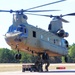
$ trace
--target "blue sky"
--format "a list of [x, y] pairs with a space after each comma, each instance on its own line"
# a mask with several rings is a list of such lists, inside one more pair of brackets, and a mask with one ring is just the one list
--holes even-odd
[[[4, 9], [2, 10], [7, 10], [14, 9], [12, 10], [26, 9], [36, 6], [52, 2], [57, 1], [59, 0], [1, 0], [0, 3], [0, 10]], [[41, 9], [48, 10], [46, 9], [50, 10], [57, 9], [55, 10], [60, 10], [62, 11], [48, 12], [45, 13], [43, 12], [39, 14], [55, 15], [66, 14], [70, 13], [75, 12], [75, 0], [67, 0], [65, 1], [60, 3], [52, 4], [54, 5], [50, 5], [43, 7], [37, 9]], [[2, 13], [1, 11], [0, 16], [0, 48], [10, 48], [5, 41], [4, 36], [3, 36], [7, 31], [10, 25], [12, 25], [12, 18], [13, 14], [7, 13]], [[63, 18], [69, 21], [69, 23], [63, 23], [64, 30], [69, 33], [69, 37], [67, 38], [66, 38], [69, 42], [70, 45], [74, 43], [75, 43], [75, 34], [74, 36], [75, 28], [75, 16], [67, 16]], [[28, 16], [28, 23], [34, 25], [32, 26], [37, 26], [43, 29], [47, 30], [48, 28], [48, 24], [50, 23], [51, 19], [51, 18], [36, 16], [30, 15], [26, 15]]]

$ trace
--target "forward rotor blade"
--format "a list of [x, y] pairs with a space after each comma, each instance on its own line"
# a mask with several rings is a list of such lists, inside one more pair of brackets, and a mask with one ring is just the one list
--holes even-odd
[[29, 11], [24, 11], [27, 12], [44, 12], [55, 11], [61, 11], [59, 10], [31, 10]]
[[57, 1], [50, 3], [45, 4], [34, 7], [26, 9], [25, 11], [37, 8], [49, 5], [61, 2], [65, 1], [67, 0], [61, 0]]
[[23, 12], [21, 13], [26, 12], [44, 12], [55, 11], [61, 11], [59, 10], [31, 10], [27, 11], [22, 9], [23, 10], [0, 10], [0, 12], [11, 12], [9, 13], [16, 12]]
[[11, 12], [8, 10], [0, 10], [0, 12]]
[[0, 10], [0, 12], [6, 12], [13, 13], [11, 12], [16, 12], [18, 11], [8, 10]]

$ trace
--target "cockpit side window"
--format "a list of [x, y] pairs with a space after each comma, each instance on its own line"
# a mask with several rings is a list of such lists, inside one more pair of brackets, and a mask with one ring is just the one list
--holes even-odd
[[26, 28], [24, 28], [24, 33], [26, 33]]
[[27, 33], [27, 31], [26, 27], [19, 26], [17, 29], [17, 31], [24, 32], [22, 33]]
[[17, 27], [17, 31], [21, 32], [20, 37], [24, 37], [22, 38], [26, 37], [24, 38], [28, 37], [28, 30], [25, 25], [20, 25]]
[[22, 28], [21, 26], [20, 31], [23, 32], [23, 27]]

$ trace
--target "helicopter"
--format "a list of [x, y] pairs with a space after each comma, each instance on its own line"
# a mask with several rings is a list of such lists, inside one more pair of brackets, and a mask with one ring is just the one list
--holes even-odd
[[[19, 10], [0, 10], [0, 12], [4, 12], [15, 13], [14, 15], [13, 13], [13, 23], [9, 28], [6, 34], [5, 35], [5, 39], [8, 45], [13, 49], [18, 51], [18, 53], [17, 53], [15, 58], [17, 59], [21, 59], [21, 55], [19, 51], [28, 52], [26, 53], [37, 55], [43, 55], [45, 51], [47, 55], [50, 56], [64, 56], [65, 58], [66, 63], [67, 61], [68, 47], [69, 45], [67, 40], [63, 38], [68, 37], [69, 33], [68, 35], [68, 32], [65, 32], [63, 28], [62, 22], [64, 22], [68, 23], [69, 22], [61, 17], [67, 16], [71, 16], [75, 15], [75, 13], [73, 13], [57, 16], [50, 15], [34, 14], [29, 12], [44, 12], [55, 11], [59, 11], [57, 10], [31, 10], [33, 9], [45, 6], [52, 4], [58, 3], [66, 0], [61, 0], [54, 2], [38, 6], [34, 7], [24, 10], [23, 9]], [[25, 14], [41, 16], [49, 17], [53, 19], [52, 20], [49, 25], [48, 27], [48, 31], [45, 30], [34, 26], [30, 24], [29, 25], [27, 21], [28, 17]], [[24, 11], [25, 13], [24, 15]], [[29, 13], [26, 13], [27, 12]]]

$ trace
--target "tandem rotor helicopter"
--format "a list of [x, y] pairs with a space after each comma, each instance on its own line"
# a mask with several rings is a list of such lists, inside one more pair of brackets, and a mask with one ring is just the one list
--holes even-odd
[[[64, 40], [64, 37], [68, 37], [69, 33], [68, 35], [68, 32], [65, 32], [65, 30], [63, 28], [62, 22], [64, 22], [68, 23], [69, 22], [61, 17], [75, 15], [75, 13], [72, 13], [64, 15], [56, 16], [50, 15], [34, 14], [31, 13], [30, 12], [43, 12], [58, 11], [56, 10], [31, 10], [33, 9], [45, 6], [52, 4], [58, 3], [66, 0], [60, 0], [55, 2], [54, 2], [38, 6], [34, 7], [24, 10], [23, 9], [21, 10], [0, 10], [0, 12], [4, 12], [15, 13], [17, 14], [13, 14], [13, 23], [9, 28], [6, 34], [5, 35], [5, 39], [7, 43], [7, 44], [11, 46], [11, 48], [15, 50], [15, 48], [18, 52], [18, 55], [17, 53], [16, 55], [16, 59], [20, 59], [21, 58], [21, 54], [19, 52], [20, 51], [26, 52], [30, 54], [39, 55], [37, 56], [42, 55], [42, 57], [45, 52], [48, 56], [63, 56], [65, 57], [65, 61], [67, 61], [68, 47], [68, 42], [65, 38]], [[49, 17], [53, 19], [52, 20], [49, 25], [48, 28], [49, 31], [44, 30], [40, 28], [33, 26], [29, 24], [28, 24], [27, 20], [27, 16], [25, 15], [26, 14], [41, 16]], [[29, 12], [29, 13], [27, 13], [25, 12], [28, 12]], [[25, 13], [25, 14], [24, 14], [24, 11]]]

